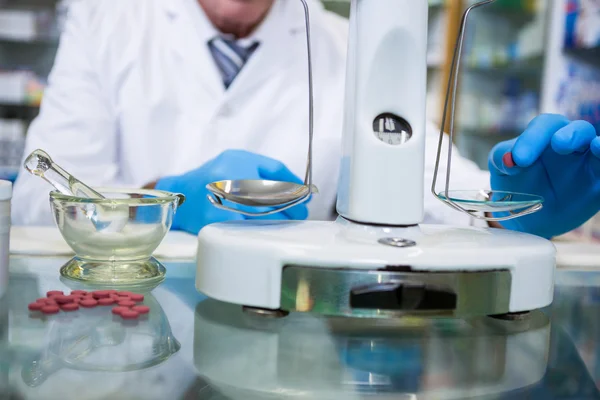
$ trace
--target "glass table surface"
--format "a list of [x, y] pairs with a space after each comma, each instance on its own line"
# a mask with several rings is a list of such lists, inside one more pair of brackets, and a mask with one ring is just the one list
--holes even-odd
[[366, 320], [331, 318], [308, 314], [293, 314], [281, 319], [269, 319], [244, 314], [240, 307], [215, 301], [198, 293], [194, 286], [195, 265], [191, 263], [167, 263], [167, 280], [145, 298], [152, 311], [147, 317], [136, 322], [124, 322], [105, 307], [41, 317], [28, 311], [26, 305], [53, 289], [70, 290], [59, 279], [59, 268], [68, 259], [12, 257], [9, 292], [0, 300], [0, 399], [195, 399], [218, 400], [289, 399], [407, 399], [600, 399], [600, 271], [558, 271], [553, 307], [532, 313], [523, 321], [504, 321], [488, 318], [465, 320], [411, 318], [392, 320]]

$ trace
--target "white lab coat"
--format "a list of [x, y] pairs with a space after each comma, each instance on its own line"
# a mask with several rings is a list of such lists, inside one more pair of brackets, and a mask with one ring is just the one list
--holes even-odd
[[[60, 164], [90, 185], [140, 187], [163, 176], [182, 174], [198, 167], [228, 148], [245, 149], [281, 160], [300, 177], [304, 177], [308, 137], [308, 91], [303, 7], [299, 1], [277, 0], [269, 15], [252, 37], [260, 42], [260, 46], [229, 89], [225, 90], [206, 43], [217, 33], [194, 0], [84, 0], [72, 5], [39, 116], [32, 125], [27, 138], [26, 154], [37, 148], [43, 148]], [[310, 0], [314, 52], [315, 108], [314, 180], [321, 192], [310, 203], [310, 219], [330, 218], [335, 203], [340, 155], [344, 89], [345, 56], [347, 44], [347, 21], [324, 10], [318, 0]], [[13, 224], [39, 224], [52, 222], [47, 196], [50, 186], [40, 179], [22, 173], [14, 187]], [[426, 222], [468, 224], [470, 219], [443, 205], [429, 194], [438, 130], [430, 123], [427, 130], [426, 201]], [[453, 164], [454, 188], [475, 189], [489, 186], [489, 177], [469, 161], [458, 157]]]

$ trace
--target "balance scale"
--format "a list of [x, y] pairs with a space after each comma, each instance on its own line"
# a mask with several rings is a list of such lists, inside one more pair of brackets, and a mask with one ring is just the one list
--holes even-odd
[[[196, 286], [199, 291], [217, 300], [240, 305], [258, 314], [280, 316], [292, 312], [309, 312], [327, 315], [362, 317], [396, 317], [408, 315], [424, 315], [461, 317], [490, 315], [516, 318], [527, 312], [550, 305], [553, 297], [555, 249], [550, 241], [532, 235], [499, 229], [422, 224], [424, 212], [424, 187], [426, 76], [428, 6], [426, 1], [404, 0], [352, 0], [341, 169], [338, 191], [337, 210], [340, 216], [336, 221], [242, 221], [219, 223], [207, 226], [199, 234]], [[306, 12], [311, 117], [308, 166], [304, 185], [267, 181], [224, 181], [211, 184], [209, 200], [217, 207], [250, 215], [265, 215], [278, 212], [308, 200], [317, 190], [312, 184], [312, 81], [309, 14], [305, 0], [301, 0]], [[500, 221], [525, 215], [540, 210], [543, 200], [532, 195], [478, 190], [450, 191], [451, 147], [448, 152], [446, 188], [438, 194], [435, 189], [444, 133], [441, 132], [432, 192], [437, 198], [458, 211], [486, 221]], [[450, 140], [452, 144], [456, 90], [460, 60], [468, 17], [472, 9], [494, 2], [489, 0], [472, 5], [464, 14], [453, 62], [442, 126], [450, 112]], [[250, 206], [270, 206], [269, 211], [244, 212], [229, 206], [227, 202]]]

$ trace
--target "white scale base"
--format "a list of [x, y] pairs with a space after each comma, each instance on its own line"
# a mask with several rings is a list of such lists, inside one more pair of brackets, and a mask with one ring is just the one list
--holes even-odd
[[[196, 286], [199, 291], [217, 300], [261, 309], [314, 312], [332, 315], [385, 317], [407, 314], [437, 313], [455, 316], [491, 315], [529, 311], [547, 306], [552, 303], [556, 252], [552, 242], [535, 236], [500, 229], [423, 225], [405, 228], [395, 228], [361, 225], [339, 218], [336, 222], [298, 221], [256, 221], [228, 222], [207, 226], [199, 234]], [[406, 239], [416, 243], [413, 247], [399, 248], [379, 243], [384, 238]]]

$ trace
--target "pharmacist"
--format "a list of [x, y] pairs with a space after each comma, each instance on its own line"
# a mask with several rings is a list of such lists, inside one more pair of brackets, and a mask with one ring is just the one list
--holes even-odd
[[[304, 17], [301, 2], [285, 0], [98, 0], [73, 3], [38, 119], [33, 122], [27, 138], [26, 153], [40, 147], [80, 179], [96, 186], [152, 187], [186, 194], [188, 200], [177, 214], [173, 228], [196, 233], [206, 224], [245, 217], [213, 208], [206, 199], [205, 184], [222, 179], [263, 179], [300, 181], [305, 167], [308, 130], [307, 83]], [[499, 144], [490, 155], [491, 176], [466, 159], [458, 158], [453, 163], [453, 187], [472, 189], [484, 187], [543, 195], [546, 201], [542, 212], [507, 222], [504, 227], [551, 237], [575, 228], [597, 212], [600, 198], [600, 142], [591, 124], [554, 115], [543, 115], [535, 119], [518, 139]], [[328, 219], [334, 209], [340, 156], [347, 22], [322, 9], [318, 0], [309, 0], [312, 14], [316, 95], [314, 179], [321, 192], [308, 203], [270, 218], [299, 219]], [[52, 224], [48, 201], [49, 186], [39, 179], [21, 173], [15, 188], [13, 210], [14, 224]], [[469, 217], [450, 209], [426, 193], [426, 222], [434, 223], [469, 224]], [[426, 189], [431, 181], [438, 128], [429, 123], [427, 144]], [[501, 158], [511, 150], [515, 165], [506, 165]]]

